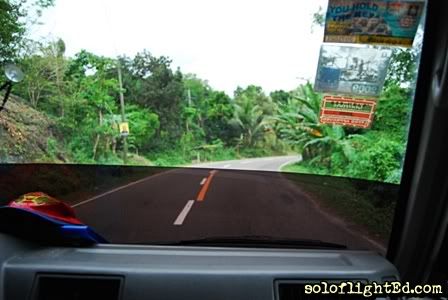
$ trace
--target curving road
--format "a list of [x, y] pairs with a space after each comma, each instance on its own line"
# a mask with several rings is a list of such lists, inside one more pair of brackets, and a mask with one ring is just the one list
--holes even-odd
[[236, 160], [223, 161], [217, 162], [197, 164], [188, 166], [194, 168], [203, 168], [222, 169], [243, 170], [266, 171], [280, 171], [283, 166], [289, 164], [301, 161], [301, 155], [295, 155], [293, 156], [279, 156], [275, 157], [255, 158]]
[[[218, 236], [237, 236], [258, 235], [302, 239], [314, 239], [342, 244], [346, 244], [349, 248], [383, 250], [381, 246], [351, 231], [339, 220], [322, 212], [313, 200], [278, 172], [269, 172], [279, 170], [282, 165], [300, 160], [299, 156], [285, 156], [210, 163], [162, 172], [73, 205], [77, 214], [83, 221], [112, 242], [119, 243], [144, 243], [193, 239]], [[250, 170], [264, 170], [255, 172]]]

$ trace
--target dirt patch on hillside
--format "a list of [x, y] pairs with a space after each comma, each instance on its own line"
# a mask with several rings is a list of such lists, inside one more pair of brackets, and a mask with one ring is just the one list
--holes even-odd
[[54, 141], [55, 129], [54, 122], [44, 114], [34, 109], [23, 100], [15, 96], [11, 96], [8, 101], [4, 110], [0, 112], [0, 163], [17, 163], [46, 162], [50, 161], [57, 162], [65, 162], [67, 159], [58, 148], [57, 143], [50, 143]]

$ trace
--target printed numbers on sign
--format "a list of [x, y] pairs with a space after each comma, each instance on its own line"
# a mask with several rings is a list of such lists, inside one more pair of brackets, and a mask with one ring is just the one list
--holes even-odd
[[374, 85], [357, 84], [353, 84], [352, 87], [352, 92], [356, 93], [357, 94], [364, 94], [368, 95], [373, 94], [377, 94], [378, 92], [378, 86]]

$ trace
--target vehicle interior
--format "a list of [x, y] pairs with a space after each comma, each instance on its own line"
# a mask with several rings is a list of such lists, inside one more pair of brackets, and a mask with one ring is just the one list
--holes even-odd
[[[0, 82], [6, 90], [0, 92], [0, 99], [4, 99], [0, 117], [0, 300], [21, 299], [329, 299], [350, 297], [336, 294], [306, 294], [303, 286], [324, 281], [336, 283], [347, 281], [366, 283], [399, 281], [414, 284], [442, 284], [445, 295], [426, 295], [441, 300], [448, 292], [448, 121], [448, 5], [447, 1], [328, 0], [315, 4], [269, 1], [259, 3], [187, 1], [147, 1], [151, 4], [98, 1], [26, 1], [0, 0], [0, 24], [16, 24], [16, 33], [1, 28], [0, 64], [6, 71]], [[411, 2], [422, 9], [409, 45], [402, 48], [359, 39], [346, 51], [347, 41], [338, 43], [330, 39], [332, 6], [345, 2], [377, 6]], [[339, 105], [357, 100], [364, 110], [374, 98], [366, 123], [348, 123], [329, 114]], [[274, 78], [289, 68], [304, 68], [309, 59], [316, 73], [293, 78], [291, 88], [275, 85]], [[340, 82], [380, 82], [378, 90], [345, 92], [333, 82], [336, 72]], [[376, 55], [369, 64], [354, 58], [352, 70], [344, 55]], [[279, 31], [292, 26], [303, 26], [309, 40], [296, 27], [297, 36], [292, 37]], [[37, 41], [37, 27], [57, 32], [51, 38]], [[295, 19], [294, 5], [303, 9], [308, 22]], [[138, 52], [123, 38], [152, 51]], [[387, 104], [408, 97], [409, 106]], [[372, 295], [378, 299], [396, 299], [396, 295]], [[134, 25], [143, 27], [140, 32], [128, 32]], [[312, 109], [316, 111], [314, 124], [308, 118]], [[290, 56], [304, 56], [301, 61], [289, 61]], [[208, 67], [206, 57], [218, 64]], [[396, 141], [392, 126], [399, 126]], [[157, 42], [170, 41], [157, 49]], [[27, 37], [16, 38], [28, 29]], [[107, 25], [93, 18], [106, 19]], [[231, 70], [238, 63], [242, 69]]]

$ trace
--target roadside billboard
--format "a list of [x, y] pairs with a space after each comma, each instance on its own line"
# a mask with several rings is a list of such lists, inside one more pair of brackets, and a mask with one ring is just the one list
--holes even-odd
[[323, 98], [320, 115], [320, 123], [364, 128], [369, 128], [373, 121], [376, 105], [376, 101], [372, 99], [363, 99], [347, 97], [333, 96], [328, 96], [328, 95]]
[[422, 15], [424, 10], [424, 1], [388, 0], [329, 0], [329, 2], [326, 18], [324, 42], [374, 44], [411, 47]]
[[324, 92], [335, 94], [343, 94], [363, 96], [379, 96], [383, 87], [392, 51], [389, 49], [380, 49], [360, 47], [341, 46], [331, 45], [322, 45], [321, 50], [315, 84], [315, 91]]
[[128, 136], [129, 134], [129, 126], [128, 122], [121, 122], [119, 125], [120, 135], [123, 136]]

